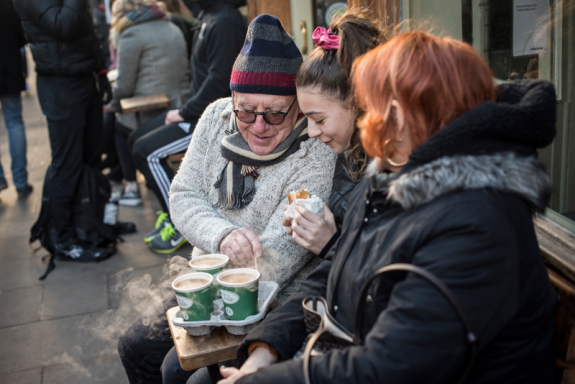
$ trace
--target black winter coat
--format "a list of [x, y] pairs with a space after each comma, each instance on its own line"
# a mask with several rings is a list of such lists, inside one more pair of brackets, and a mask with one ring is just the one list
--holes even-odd
[[105, 68], [104, 60], [98, 38], [95, 33], [93, 21], [87, 0], [14, 0], [14, 4], [22, 22], [35, 61], [37, 73], [43, 75], [73, 76], [86, 75]]
[[0, 40], [0, 95], [18, 95], [21, 91], [25, 90], [25, 80], [23, 72], [23, 66], [20, 48], [24, 46], [26, 42], [22, 26], [11, 0], [0, 0], [0, 36], [3, 36]]
[[328, 205], [333, 215], [339, 231], [342, 225], [346, 209], [347, 209], [349, 196], [358, 183], [359, 182], [354, 181], [347, 167], [347, 153], [338, 154], [334, 171], [333, 183]]
[[[248, 335], [238, 351], [240, 363], [247, 358], [247, 347], [254, 341], [265, 342], [276, 350], [281, 362], [240, 379], [237, 383], [303, 383], [302, 362], [291, 360], [306, 338], [301, 301], [308, 296], [326, 296], [331, 314], [352, 333], [359, 292], [364, 282], [379, 268], [397, 262], [416, 264], [435, 274], [451, 288], [462, 304], [479, 339], [479, 353], [466, 383], [551, 383], [554, 368], [552, 311], [557, 299], [540, 256], [532, 222], [532, 212], [543, 210], [550, 195], [550, 183], [543, 167], [535, 158], [535, 149], [549, 144], [555, 135], [555, 93], [551, 83], [530, 80], [501, 86], [499, 102], [486, 102], [458, 118], [418, 148], [400, 174], [389, 177], [381, 174], [366, 179], [352, 192], [341, 236], [320, 265], [282, 307], [273, 312]], [[427, 282], [413, 275], [400, 273], [384, 275], [370, 287], [371, 301], [366, 304], [362, 326], [364, 345], [333, 351], [311, 358], [311, 379], [313, 383], [445, 383], [456, 377], [466, 358], [468, 350], [462, 324], [445, 298]]]

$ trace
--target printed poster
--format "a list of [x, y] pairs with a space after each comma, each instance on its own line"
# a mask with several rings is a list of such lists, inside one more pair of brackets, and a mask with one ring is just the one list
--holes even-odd
[[548, 0], [514, 0], [513, 7], [513, 57], [545, 53], [547, 49], [547, 44]]

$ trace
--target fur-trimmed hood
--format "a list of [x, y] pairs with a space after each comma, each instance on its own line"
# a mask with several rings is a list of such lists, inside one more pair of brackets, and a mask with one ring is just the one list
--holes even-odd
[[[484, 103], [464, 114], [434, 135], [411, 154], [409, 161], [399, 174], [393, 175], [380, 174], [373, 177], [372, 184], [376, 189], [388, 189], [387, 198], [406, 209], [410, 209], [456, 191], [487, 188], [515, 194], [528, 202], [534, 211], [543, 211], [551, 195], [551, 182], [542, 164], [536, 159], [537, 149], [550, 145], [555, 135], [555, 93], [552, 83], [542, 81], [526, 80], [505, 84], [498, 88], [498, 101]], [[374, 170], [371, 164], [367, 173]]]
[[445, 195], [461, 190], [469, 190], [486, 188], [515, 194], [527, 201], [534, 211], [543, 211], [550, 197], [551, 191], [551, 182], [542, 164], [536, 159], [532, 157], [519, 157], [512, 153], [490, 155], [468, 156], [444, 157], [424, 165], [389, 181], [387, 198], [407, 209], [411, 209], [419, 205], [427, 203]]

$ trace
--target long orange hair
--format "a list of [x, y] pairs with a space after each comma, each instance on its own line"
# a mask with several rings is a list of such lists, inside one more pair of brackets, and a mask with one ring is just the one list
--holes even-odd
[[[396, 36], [386, 43], [370, 51], [355, 61], [353, 68], [353, 84], [356, 101], [366, 113], [359, 122], [362, 142], [365, 150], [371, 157], [383, 157], [384, 141], [397, 136], [397, 124], [391, 103], [395, 98], [403, 108], [406, 123], [409, 128], [416, 147], [423, 143], [432, 135], [467, 111], [486, 101], [493, 101], [496, 97], [496, 91], [491, 72], [488, 66], [469, 44], [450, 38], [443, 38], [422, 32], [410, 32]], [[393, 154], [393, 148], [386, 148], [388, 156]]]

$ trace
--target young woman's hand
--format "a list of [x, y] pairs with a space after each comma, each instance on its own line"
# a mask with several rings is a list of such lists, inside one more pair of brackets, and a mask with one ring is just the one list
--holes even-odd
[[[291, 226], [292, 222], [292, 218], [288, 216], [284, 216], [284, 217], [282, 220], [282, 225], [289, 228], [286, 231], [287, 234], [291, 236], [292, 234]], [[290, 205], [285, 205], [283, 208], [284, 212], [286, 211], [289, 206]]]
[[324, 202], [323, 217], [316, 215], [302, 206], [297, 206], [294, 212], [294, 218], [291, 222], [291, 228], [287, 230], [287, 233], [292, 235], [293, 240], [298, 244], [308, 250], [317, 255], [325, 246], [337, 231], [337, 228], [334, 217], [328, 206]]
[[220, 373], [224, 379], [219, 381], [218, 384], [234, 384], [239, 379], [244, 376], [255, 372], [260, 368], [272, 365], [276, 360], [274, 356], [265, 348], [257, 347], [252, 353], [240, 369], [233, 367], [220, 367]]

